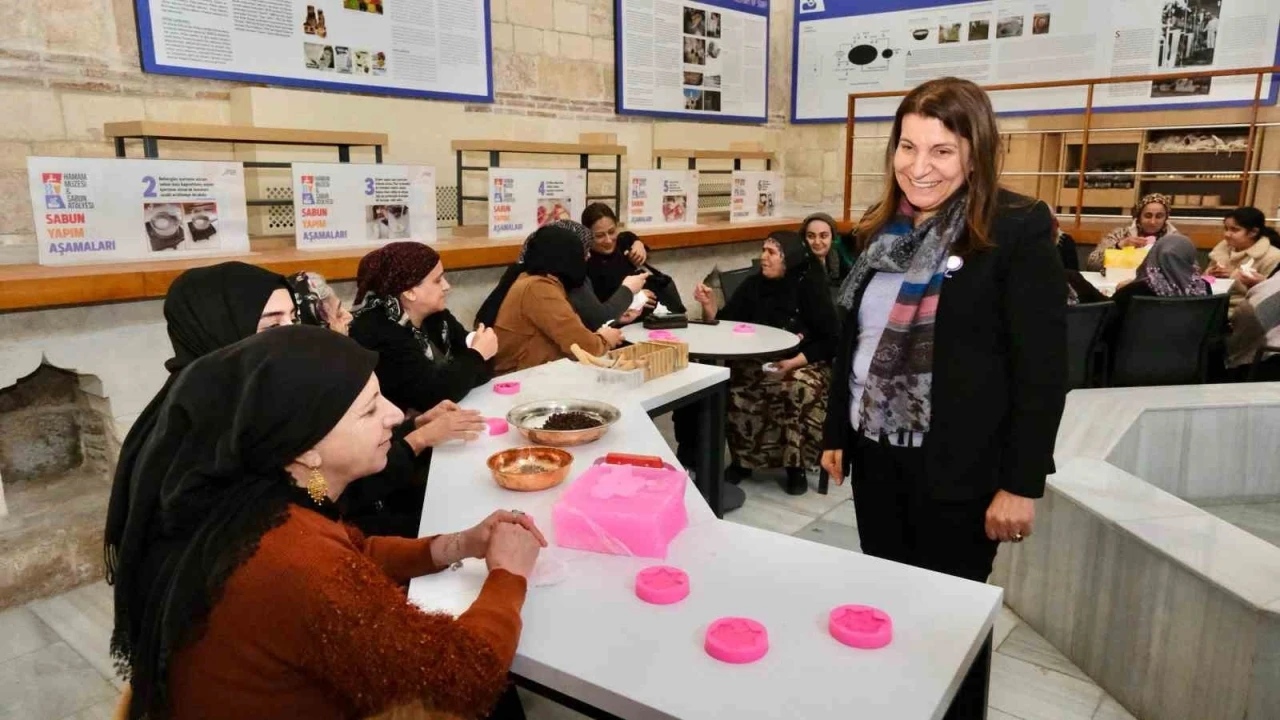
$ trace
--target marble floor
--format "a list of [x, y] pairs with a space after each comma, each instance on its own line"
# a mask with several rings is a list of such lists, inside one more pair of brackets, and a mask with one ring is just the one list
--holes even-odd
[[1204, 510], [1267, 542], [1280, 548], [1280, 502], [1260, 502], [1228, 505], [1208, 505], [1202, 506]]
[[[109, 720], [120, 685], [114, 677], [107, 649], [111, 618], [111, 589], [101, 582], [0, 613], [0, 720]], [[1132, 716], [1059, 652], [1005, 607], [997, 621], [990, 698], [989, 720], [1132, 720]], [[858, 539], [853, 507], [846, 488], [835, 488], [825, 497], [813, 491], [801, 497], [786, 496], [775, 478], [761, 477], [743, 482], [747, 503], [725, 519], [856, 551]], [[523, 693], [529, 720], [580, 720], [583, 716], [545, 699]]]

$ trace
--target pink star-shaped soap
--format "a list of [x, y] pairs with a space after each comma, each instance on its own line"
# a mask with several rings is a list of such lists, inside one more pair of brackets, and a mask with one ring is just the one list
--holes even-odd
[[636, 595], [641, 599], [652, 604], [664, 605], [678, 602], [688, 596], [690, 589], [688, 575], [680, 569], [667, 566], [653, 566], [640, 571], [636, 577]]
[[828, 628], [831, 635], [843, 644], [862, 649], [876, 649], [886, 645], [892, 640], [892, 620], [888, 614], [877, 608], [859, 605], [844, 605], [830, 611]]
[[768, 651], [768, 635], [764, 626], [757, 622], [748, 618], [723, 618], [713, 622], [708, 628], [704, 646], [707, 653], [713, 657], [724, 662], [737, 664], [753, 662], [763, 657]]

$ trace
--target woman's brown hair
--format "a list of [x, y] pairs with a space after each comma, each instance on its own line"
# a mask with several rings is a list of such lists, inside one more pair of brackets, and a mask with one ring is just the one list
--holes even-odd
[[865, 247], [896, 214], [903, 197], [894, 169], [894, 157], [901, 135], [904, 117], [910, 113], [936, 119], [950, 131], [969, 142], [971, 171], [962, 190], [968, 194], [967, 231], [954, 245], [954, 252], [963, 256], [991, 248], [990, 231], [997, 211], [1001, 152], [996, 118], [989, 97], [980, 87], [970, 81], [952, 77], [944, 77], [922, 83], [905, 96], [896, 113], [886, 154], [885, 184], [880, 200], [869, 209], [853, 230], [860, 247]]

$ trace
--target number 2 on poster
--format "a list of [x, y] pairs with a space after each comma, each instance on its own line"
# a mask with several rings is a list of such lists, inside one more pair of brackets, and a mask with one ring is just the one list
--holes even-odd
[[154, 177], [150, 176], [144, 176], [141, 180], [145, 187], [143, 193], [143, 198], [153, 198], [157, 197], [156, 190], [156, 181]]

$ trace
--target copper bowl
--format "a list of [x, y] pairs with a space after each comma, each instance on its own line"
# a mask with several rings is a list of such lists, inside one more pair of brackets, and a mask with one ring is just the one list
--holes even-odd
[[566, 479], [574, 458], [569, 452], [557, 448], [532, 446], [509, 449], [491, 455], [486, 463], [497, 483], [504, 488], [516, 491], [537, 491], [554, 487]]
[[[530, 402], [511, 409], [506, 418], [510, 426], [514, 427], [529, 441], [543, 445], [562, 447], [581, 445], [600, 439], [621, 416], [620, 410], [610, 404], [591, 400], [570, 399]], [[599, 425], [581, 430], [548, 430], [543, 427], [551, 415], [565, 412], [580, 412], [598, 420]]]

